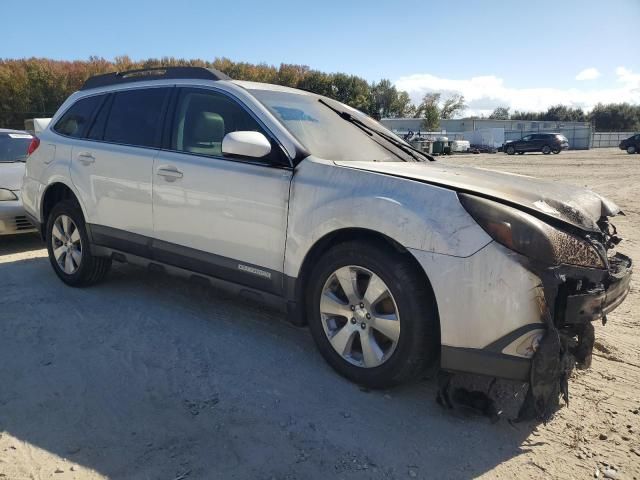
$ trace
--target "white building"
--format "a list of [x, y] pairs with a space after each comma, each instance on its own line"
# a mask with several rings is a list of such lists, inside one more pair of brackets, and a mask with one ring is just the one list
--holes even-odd
[[[463, 133], [482, 130], [504, 129], [504, 140], [513, 140], [518, 139], [530, 133], [560, 133], [567, 137], [571, 149], [589, 149], [591, 145], [592, 131], [591, 124], [587, 122], [526, 121], [522, 120], [463, 119], [452, 119], [448, 120], [440, 120], [440, 130], [450, 139], [469, 137]], [[410, 131], [415, 132], [424, 131], [421, 118], [383, 118], [380, 123], [398, 134], [405, 134]]]

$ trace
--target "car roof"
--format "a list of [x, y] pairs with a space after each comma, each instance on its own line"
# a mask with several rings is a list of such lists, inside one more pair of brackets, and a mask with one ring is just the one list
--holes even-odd
[[248, 90], [265, 90], [283, 92], [293, 93], [302, 95], [317, 96], [317, 94], [303, 90], [285, 86], [267, 83], [249, 81], [235, 80], [230, 81], [235, 84]]

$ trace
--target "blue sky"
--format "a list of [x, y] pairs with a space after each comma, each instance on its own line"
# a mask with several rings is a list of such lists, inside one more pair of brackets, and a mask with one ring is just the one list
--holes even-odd
[[544, 104], [562, 102], [589, 108], [595, 101], [640, 101], [640, 0], [470, 1], [436, 2], [406, 0], [402, 2], [356, 1], [249, 1], [161, 0], [92, 2], [76, 0], [58, 2], [31, 0], [26, 17], [22, 7], [15, 7], [19, 19], [11, 20], [3, 14], [0, 57], [15, 58], [35, 56], [62, 59], [87, 59], [91, 54], [108, 58], [126, 54], [133, 58], [168, 56], [209, 59], [225, 56], [235, 60], [272, 63], [300, 63], [328, 72], [340, 71], [359, 75], [371, 80], [389, 78], [417, 99], [426, 91], [463, 92], [476, 112], [506, 103], [514, 108], [542, 108]]

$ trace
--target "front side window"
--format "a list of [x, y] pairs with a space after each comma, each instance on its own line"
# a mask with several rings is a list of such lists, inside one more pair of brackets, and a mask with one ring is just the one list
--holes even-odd
[[85, 135], [92, 117], [95, 111], [100, 105], [104, 99], [104, 95], [94, 95], [96, 96], [86, 97], [79, 100], [68, 109], [54, 127], [54, 131], [66, 136], [77, 138], [81, 138]]
[[[343, 119], [319, 100], [318, 96], [299, 93], [258, 89], [250, 89], [251, 93], [269, 110], [310, 153], [321, 158], [340, 161], [404, 161], [371, 139], [369, 135], [359, 128]], [[349, 113], [364, 123], [395, 137], [392, 133], [365, 115], [344, 105], [338, 104], [345, 109], [349, 109]], [[403, 141], [398, 138], [399, 143]]]
[[169, 88], [147, 88], [122, 91], [115, 93], [112, 101], [109, 115], [104, 128], [104, 140], [108, 142], [145, 147], [157, 147], [159, 142], [161, 117]]
[[264, 134], [263, 130], [255, 119], [235, 101], [219, 93], [200, 89], [182, 89], [177, 103], [171, 142], [171, 150], [210, 156], [222, 156], [222, 143], [224, 136], [228, 133], [238, 131], [257, 131]]
[[523, 136], [522, 141], [528, 141], [532, 140], [532, 135], [529, 135], [524, 137]]

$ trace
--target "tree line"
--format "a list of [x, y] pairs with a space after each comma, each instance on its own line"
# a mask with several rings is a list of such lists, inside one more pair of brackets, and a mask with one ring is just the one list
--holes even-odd
[[512, 114], [509, 107], [497, 107], [488, 117], [489, 119], [512, 120], [566, 122], [590, 122], [594, 127], [595, 131], [640, 131], [640, 105], [632, 105], [626, 102], [605, 104], [599, 103], [588, 113], [584, 112], [581, 108], [574, 108], [563, 105], [550, 106], [545, 112], [528, 112], [515, 110]]
[[[467, 109], [464, 97], [457, 94], [445, 98], [438, 92], [426, 93], [419, 104], [413, 104], [407, 92], [399, 90], [387, 78], [373, 83], [357, 76], [344, 73], [327, 73], [312, 69], [305, 65], [283, 64], [279, 66], [233, 61], [227, 58], [217, 58], [213, 61], [191, 60], [168, 57], [134, 61], [125, 55], [111, 61], [100, 57], [91, 57], [85, 61], [63, 61], [40, 58], [20, 59], [0, 59], [0, 127], [22, 128], [26, 118], [51, 116], [69, 95], [80, 88], [85, 80], [91, 76], [108, 72], [168, 66], [194, 66], [218, 69], [235, 79], [272, 83], [306, 90], [333, 98], [360, 110], [378, 119], [408, 117], [423, 119], [422, 125], [425, 130], [439, 130], [439, 120], [460, 116]], [[488, 118], [524, 120], [567, 121], [591, 121], [598, 131], [623, 131], [640, 129], [640, 106], [623, 103], [605, 105], [599, 104], [588, 114], [581, 109], [560, 105], [551, 107], [545, 112], [512, 112], [506, 107], [497, 107]]]
[[0, 127], [22, 128], [26, 118], [51, 116], [69, 95], [80, 88], [85, 80], [91, 76], [108, 72], [168, 66], [192, 66], [218, 69], [235, 79], [271, 83], [302, 89], [327, 96], [347, 104], [377, 118], [413, 116], [413, 106], [407, 92], [397, 90], [390, 80], [384, 78], [378, 82], [369, 82], [360, 77], [343, 73], [325, 73], [303, 65], [283, 64], [277, 66], [233, 61], [227, 58], [218, 58], [213, 61], [189, 60], [168, 57], [135, 61], [126, 56], [120, 56], [111, 61], [94, 56], [85, 61], [61, 61], [41, 58], [19, 59], [0, 59]]

